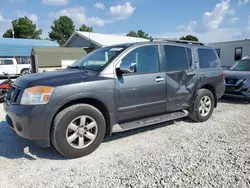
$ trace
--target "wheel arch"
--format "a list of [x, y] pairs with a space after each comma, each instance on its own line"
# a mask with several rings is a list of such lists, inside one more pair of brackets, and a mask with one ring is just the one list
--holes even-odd
[[207, 89], [211, 91], [214, 97], [214, 106], [216, 109], [217, 105], [217, 99], [216, 90], [214, 86], [212, 85], [214, 84], [209, 83], [205, 83], [203, 84], [199, 87], [197, 91], [200, 89]]
[[23, 71], [28, 70], [30, 69], [28, 68], [22, 68], [20, 72], [21, 75]]
[[63, 105], [62, 107], [58, 109], [53, 118], [54, 121], [55, 116], [61, 111], [70, 106], [77, 104], [87, 104], [93, 106], [99, 110], [103, 115], [105, 119], [106, 125], [106, 134], [109, 134], [110, 132], [110, 128], [111, 120], [108, 108], [103, 101], [93, 98], [88, 97], [84, 98], [81, 98], [70, 101]]
[[49, 146], [51, 145], [50, 141], [51, 135], [51, 131], [54, 119], [57, 114], [64, 109], [72, 105], [77, 104], [88, 104], [93, 106], [97, 108], [103, 115], [105, 119], [106, 125], [106, 133], [107, 135], [111, 135], [112, 131], [112, 126], [116, 120], [114, 116], [113, 109], [111, 109], [111, 107], [107, 105], [106, 101], [93, 94], [91, 95], [78, 94], [74, 96], [70, 96], [62, 101], [61, 101], [50, 111], [50, 115], [47, 117], [44, 130], [44, 139], [48, 141], [47, 145]]

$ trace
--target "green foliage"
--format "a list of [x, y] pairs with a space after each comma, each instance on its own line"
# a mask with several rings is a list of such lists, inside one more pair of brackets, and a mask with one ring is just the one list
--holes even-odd
[[62, 46], [63, 46], [75, 30], [75, 26], [72, 20], [72, 19], [67, 16], [62, 16], [57, 19], [53, 21], [53, 25], [51, 26], [51, 30], [52, 30], [49, 34], [50, 39], [54, 41], [56, 41]]
[[[37, 28], [36, 24], [32, 22], [29, 18], [26, 17], [22, 17], [12, 21], [12, 25], [14, 30], [14, 38], [18, 38], [35, 39], [40, 39], [40, 35], [42, 34], [42, 30], [37, 30]], [[3, 35], [3, 37], [8, 38], [13, 38], [13, 36], [12, 29], [8, 29]]]
[[151, 35], [150, 37], [149, 34], [144, 31], [140, 30], [136, 31], [138, 32], [132, 31], [130, 31], [127, 35], [127, 36], [134, 37], [138, 37], [148, 39], [152, 39]]
[[83, 24], [82, 25], [79, 29], [79, 31], [88, 32], [93, 32], [93, 28], [91, 27], [86, 26], [88, 25]]
[[3, 35], [4, 38], [13, 38], [13, 36], [12, 29], [8, 29]]
[[188, 36], [183, 36], [179, 39], [182, 40], [196, 41], [199, 41], [197, 37], [190, 35], [186, 35]]

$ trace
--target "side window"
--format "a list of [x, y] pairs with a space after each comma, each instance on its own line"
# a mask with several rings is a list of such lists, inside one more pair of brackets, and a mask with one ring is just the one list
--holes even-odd
[[220, 58], [220, 49], [215, 49], [215, 51], [216, 51], [219, 58]]
[[198, 54], [199, 58], [200, 68], [212, 68], [220, 66], [220, 63], [216, 55], [214, 50], [210, 49], [198, 49]]
[[[166, 60], [167, 71], [187, 70], [189, 66], [188, 65], [189, 63], [191, 63], [187, 61], [186, 49], [184, 47], [174, 46], [165, 45], [164, 48], [165, 52]], [[191, 51], [190, 49], [190, 53], [191, 55]], [[189, 60], [190, 61], [190, 57]], [[192, 59], [192, 56], [191, 57]]]
[[234, 60], [236, 61], [241, 60], [242, 56], [242, 47], [237, 47], [236, 49], [235, 47], [235, 51]]
[[158, 47], [155, 45], [151, 45], [153, 46], [148, 46], [140, 47], [134, 50], [129, 53], [123, 58], [121, 63], [125, 61], [136, 63], [136, 73], [149, 73], [158, 72], [159, 70], [159, 58]]
[[13, 65], [13, 61], [11, 60], [1, 60], [1, 65]]

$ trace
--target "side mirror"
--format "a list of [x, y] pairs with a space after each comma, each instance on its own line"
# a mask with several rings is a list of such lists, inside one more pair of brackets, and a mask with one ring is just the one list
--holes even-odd
[[125, 73], [132, 73], [136, 72], [136, 63], [128, 61], [122, 61], [119, 68], [120, 72]]

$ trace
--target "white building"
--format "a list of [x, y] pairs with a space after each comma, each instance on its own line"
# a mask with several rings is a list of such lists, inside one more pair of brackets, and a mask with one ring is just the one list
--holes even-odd
[[246, 56], [250, 56], [250, 39], [245, 39], [247, 40], [230, 41], [226, 42], [210, 43], [209, 45], [211, 46], [217, 51], [218, 55], [219, 56], [222, 63], [222, 66], [230, 66], [234, 64], [237, 61]]
[[121, 36], [119, 35], [103, 34], [91, 32], [87, 32], [75, 31], [65, 44], [64, 46], [67, 47], [81, 47], [85, 49], [87, 51], [89, 51], [107, 46], [125, 43], [142, 42], [148, 41], [150, 40], [135, 37]]

